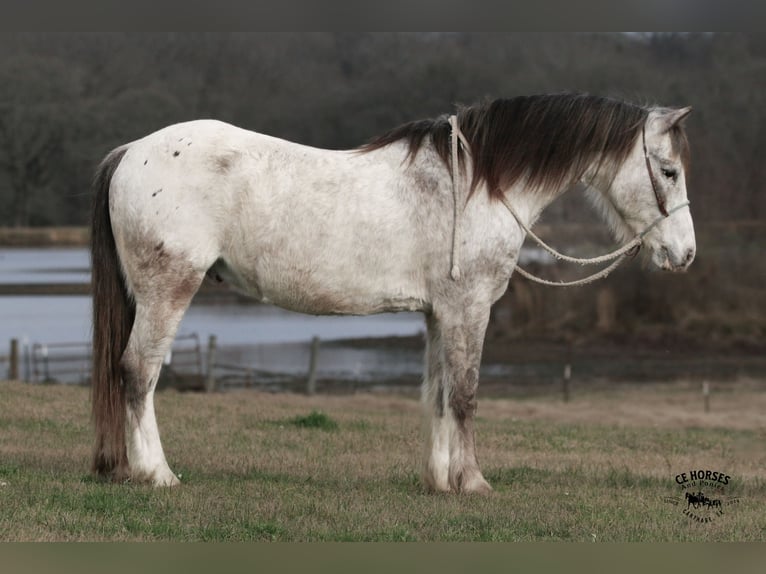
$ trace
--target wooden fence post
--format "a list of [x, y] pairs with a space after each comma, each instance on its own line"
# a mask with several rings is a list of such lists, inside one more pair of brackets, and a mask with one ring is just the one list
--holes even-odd
[[214, 375], [214, 368], [217, 345], [217, 339], [216, 335], [210, 335], [208, 343], [207, 364], [207, 368], [205, 384], [205, 388], [206, 392], [215, 392], [217, 384]]
[[44, 373], [43, 382], [46, 383], [50, 382], [50, 373], [49, 356], [48, 349], [47, 345], [41, 345], [41, 352], [43, 359], [43, 363]]
[[570, 399], [570, 388], [571, 370], [571, 366], [568, 362], [564, 368], [562, 386], [563, 400], [566, 404]]
[[567, 404], [570, 400], [570, 387], [572, 355], [572, 345], [573, 344], [569, 343], [567, 348], [566, 361], [563, 374], [562, 385], [562, 389], [563, 401]]
[[319, 350], [319, 337], [315, 336], [312, 339], [309, 365], [309, 369], [307, 385], [307, 395], [314, 395], [316, 392], [316, 368]]
[[29, 341], [27, 337], [22, 337], [23, 350], [24, 372], [24, 382], [30, 382], [32, 379], [32, 360], [30, 350], [30, 346]]
[[19, 376], [19, 343], [18, 339], [13, 338], [10, 342], [10, 346], [9, 369], [8, 378], [11, 380], [18, 380]]
[[704, 381], [702, 385], [702, 391], [704, 402], [704, 412], [709, 414], [710, 410], [710, 387], [708, 382]]

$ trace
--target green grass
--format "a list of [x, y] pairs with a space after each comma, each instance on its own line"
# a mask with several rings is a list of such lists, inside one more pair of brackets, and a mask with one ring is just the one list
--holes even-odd
[[[183, 480], [180, 488], [158, 489], [139, 484], [105, 484], [87, 474], [91, 436], [86, 389], [1, 383], [0, 420], [0, 540], [331, 541], [692, 541], [759, 540], [766, 539], [766, 483], [759, 474], [766, 460], [763, 426], [754, 427], [623, 425], [577, 418], [577, 405], [564, 406], [546, 399], [516, 403], [480, 401], [477, 447], [485, 475], [496, 491], [489, 497], [430, 494], [419, 483], [418, 468], [421, 451], [420, 408], [416, 400], [388, 396], [308, 397], [247, 392], [222, 395], [181, 394], [169, 391], [157, 395], [158, 418], [168, 461]], [[742, 500], [708, 525], [694, 523], [664, 497], [681, 495], [673, 481], [674, 473], [698, 467], [724, 470], [735, 478], [727, 493]], [[561, 422], [519, 413], [530, 407], [559, 410]], [[592, 399], [598, 413], [614, 409], [610, 397]], [[760, 395], [741, 395], [742, 409], [757, 408]]]
[[339, 424], [323, 413], [315, 410], [309, 414], [304, 416], [297, 416], [292, 418], [287, 422], [300, 428], [319, 429], [327, 431], [332, 431], [337, 430]]

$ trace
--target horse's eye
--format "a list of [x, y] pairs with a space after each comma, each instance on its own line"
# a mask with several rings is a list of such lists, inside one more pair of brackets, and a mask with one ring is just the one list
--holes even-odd
[[662, 168], [662, 172], [665, 177], [674, 181], [677, 179], [677, 171], [674, 169], [668, 169]]

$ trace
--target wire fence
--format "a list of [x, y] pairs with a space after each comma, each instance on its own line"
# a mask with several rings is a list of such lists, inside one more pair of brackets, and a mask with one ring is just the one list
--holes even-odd
[[[251, 364], [236, 361], [231, 354], [219, 353], [215, 336], [211, 336], [205, 350], [197, 333], [177, 336], [172, 348], [165, 358], [157, 388], [172, 387], [181, 390], [203, 390], [212, 391], [236, 388], [259, 388], [265, 390], [280, 390], [306, 384], [307, 379], [313, 382], [308, 391], [314, 392], [316, 376], [316, 357], [319, 347], [318, 337], [311, 344], [311, 356], [305, 369], [294, 369], [290, 372], [256, 367]], [[9, 355], [0, 355], [0, 369], [5, 369], [7, 379], [20, 380], [35, 384], [72, 384], [89, 385], [91, 380], [92, 360], [92, 344], [84, 342], [31, 342], [14, 339], [11, 343]]]
[[[90, 384], [92, 364], [92, 351], [90, 342], [50, 342], [42, 343], [13, 340], [10, 347], [11, 351], [9, 355], [0, 356], [0, 365], [4, 365], [8, 379], [18, 379], [32, 383]], [[171, 351], [166, 358], [163, 367], [163, 375], [166, 379], [179, 380], [191, 377], [201, 381], [204, 374], [203, 355], [198, 334], [195, 333], [177, 337]]]
[[[216, 336], [210, 336], [206, 345], [196, 333], [177, 337], [164, 362], [157, 388], [208, 392], [249, 389], [271, 392], [342, 393], [371, 390], [417, 393], [422, 379], [422, 348], [393, 349], [367, 344], [360, 348], [329, 341], [320, 346], [319, 338], [301, 342], [218, 347]], [[710, 381], [723, 381], [746, 377], [761, 377], [766, 370], [766, 360], [761, 357], [691, 357], [671, 360], [661, 357], [623, 357], [620, 361], [606, 360], [604, 356], [578, 356], [571, 345], [562, 352], [545, 351], [545, 356], [529, 356], [513, 364], [489, 363], [481, 366], [483, 392], [503, 396], [531, 394], [558, 394], [564, 402], [570, 402], [584, 383], [592, 386], [602, 384], [611, 388], [620, 381], [643, 382], [682, 380], [700, 381], [708, 410]], [[8, 380], [21, 380], [35, 384], [90, 384], [92, 359], [90, 343], [32, 343], [13, 339], [8, 354], [0, 355], [0, 375], [5, 370]]]
[[25, 367], [30, 374], [24, 378], [34, 383], [46, 383], [63, 381], [76, 382], [82, 384], [89, 379], [91, 368], [91, 358], [90, 345], [85, 343], [33, 343], [25, 360]]

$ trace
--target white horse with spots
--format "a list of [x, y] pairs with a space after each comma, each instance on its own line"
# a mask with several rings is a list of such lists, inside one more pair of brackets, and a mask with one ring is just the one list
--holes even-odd
[[92, 239], [94, 331], [93, 409], [97, 438], [93, 467], [100, 476], [170, 485], [178, 483], [164, 456], [152, 400], [160, 369], [182, 317], [204, 277], [225, 282], [261, 301], [311, 314], [364, 314], [401, 311], [423, 311], [427, 327], [426, 365], [422, 396], [427, 424], [422, 480], [434, 491], [490, 492], [477, 462], [473, 422], [483, 341], [492, 304], [505, 292], [526, 234], [504, 202], [530, 227], [549, 203], [578, 181], [595, 189], [591, 195], [619, 239], [640, 236], [661, 269], [684, 270], [695, 256], [695, 237], [684, 184], [688, 147], [680, 121], [690, 109], [645, 108], [618, 101], [581, 94], [559, 94], [498, 100], [459, 110], [454, 125], [468, 149], [454, 148], [451, 123], [446, 116], [404, 125], [355, 150], [333, 151], [311, 148], [205, 119], [174, 125], [113, 150], [101, 164], [95, 182]]

